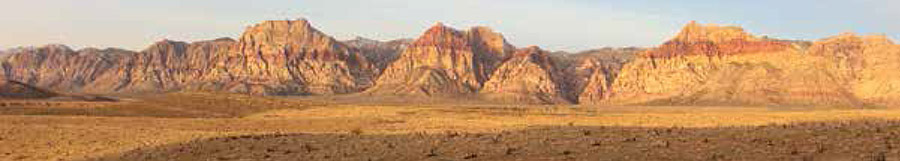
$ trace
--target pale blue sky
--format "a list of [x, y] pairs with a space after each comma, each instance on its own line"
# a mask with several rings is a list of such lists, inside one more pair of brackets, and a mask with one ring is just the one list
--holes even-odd
[[682, 25], [691, 20], [696, 20], [702, 23], [738, 24], [753, 33], [781, 38], [814, 40], [844, 32], [854, 32], [872, 34], [886, 34], [895, 39], [900, 37], [900, 2], [892, 0], [680, 0], [482, 0], [253, 0], [9, 0], [2, 0], [0, 6], [0, 36], [0, 48], [58, 43], [67, 44], [77, 48], [88, 47], [117, 47], [139, 50], [158, 40], [166, 38], [175, 40], [190, 41], [239, 36], [244, 27], [263, 20], [307, 18], [319, 29], [339, 39], [348, 39], [359, 36], [382, 40], [416, 37], [437, 21], [462, 29], [477, 25], [489, 26], [502, 33], [517, 46], [537, 45], [547, 49], [574, 51], [607, 46], [653, 46], [661, 43], [676, 33]]

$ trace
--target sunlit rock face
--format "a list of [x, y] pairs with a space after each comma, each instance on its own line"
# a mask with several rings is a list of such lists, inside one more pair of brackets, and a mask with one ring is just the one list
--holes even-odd
[[158, 41], [139, 51], [87, 48], [76, 51], [62, 44], [10, 49], [0, 52], [0, 81], [6, 90], [40, 96], [41, 90], [65, 93], [112, 94], [122, 93], [135, 94], [192, 91], [232, 92], [259, 95], [325, 95], [363, 92], [368, 95], [460, 96], [506, 102], [540, 104], [657, 105], [761, 106], [894, 106], [900, 103], [900, 47], [884, 36], [864, 36], [844, 34], [812, 42], [781, 40], [755, 36], [738, 27], [689, 23], [675, 37], [655, 48], [604, 48], [573, 54], [561, 52], [548, 52], [536, 47], [517, 49], [500, 34], [486, 27], [457, 30], [439, 23], [428, 29], [415, 40], [402, 39], [383, 42], [361, 38], [340, 42], [316, 29], [306, 20], [267, 21], [248, 27], [238, 39], [223, 38], [189, 43], [169, 40]]
[[649, 51], [645, 56], [652, 58], [659, 58], [663, 59], [668, 58], [675, 57], [696, 55], [715, 56], [728, 56], [736, 54], [771, 52], [783, 51], [791, 46], [790, 42], [759, 38], [747, 33], [741, 27], [710, 25], [703, 25], [692, 21], [684, 27], [680, 33], [675, 37], [654, 50]]
[[[883, 38], [859, 37], [848, 35], [825, 39], [814, 43], [768, 39], [753, 36], [736, 27], [723, 27], [712, 25], [700, 25], [692, 22], [675, 38], [657, 48], [641, 54], [632, 62], [626, 65], [612, 84], [609, 95], [600, 96], [608, 99], [595, 99], [602, 103], [613, 104], [679, 105], [761, 105], [768, 106], [791, 105], [830, 106], [850, 106], [857, 107], [881, 104], [876, 100], [885, 100], [888, 92], [872, 92], [871, 86], [881, 86], [894, 83], [877, 77], [884, 74], [862, 74], [867, 71], [895, 72], [876, 68], [891, 66], [897, 63], [877, 62], [887, 58], [874, 58], [875, 55], [896, 55], [897, 47]], [[880, 83], [865, 83], [861, 79]]]
[[73, 91], [80, 92], [86, 90], [93, 90], [93, 88], [115, 88], [123, 82], [117, 81], [118, 77], [114, 77], [118, 71], [125, 71], [124, 66], [139, 53], [116, 49], [108, 49], [102, 50], [90, 48], [78, 51], [75, 51], [64, 45], [47, 45], [41, 47], [23, 48], [11, 54], [1, 63], [4, 73], [6, 79], [25, 83], [33, 86], [45, 88], [58, 91]]
[[403, 51], [397, 60], [387, 67], [377, 81], [375, 86], [367, 91], [367, 94], [392, 95], [462, 95], [476, 93], [494, 70], [499, 66], [502, 61], [514, 51], [514, 47], [508, 44], [501, 35], [483, 27], [479, 27], [466, 31], [459, 31], [439, 23], [429, 29], [421, 36]]
[[305, 19], [295, 21], [267, 21], [249, 28], [245, 32], [228, 53], [226, 60], [222, 67], [227, 71], [228, 78], [235, 83], [225, 85], [231, 91], [255, 93], [278, 93], [289, 94], [294, 93], [327, 94], [357, 92], [371, 85], [374, 67], [358, 52], [315, 29]]
[[76, 52], [62, 45], [50, 45], [42, 47], [25, 49], [10, 54], [2, 63], [5, 77], [39, 87], [68, 92], [101, 93], [147, 93], [191, 90], [212, 91], [223, 91], [265, 95], [300, 94], [328, 94], [357, 92], [372, 85], [375, 70], [372, 65], [354, 49], [350, 48], [315, 29], [305, 20], [293, 21], [268, 21], [249, 27], [238, 41], [227, 38], [189, 43], [165, 40], [158, 42], [139, 52], [135, 52], [117, 49], [84, 49]]
[[566, 54], [562, 57], [558, 54], [555, 55], [561, 63], [557, 63], [558, 68], [564, 70], [561, 73], [564, 77], [562, 85], [566, 92], [566, 97], [570, 98], [580, 104], [596, 104], [609, 97], [611, 92], [609, 89], [624, 65], [632, 61], [637, 53], [645, 52], [645, 49], [633, 47], [619, 48], [608, 48], [595, 49], [572, 54]]
[[555, 61], [544, 51], [537, 47], [530, 47], [516, 52], [511, 58], [506, 61], [492, 74], [490, 79], [484, 83], [484, 87], [480, 91], [481, 95], [490, 100], [508, 102], [539, 104], [572, 103], [565, 97], [565, 92], [561, 86], [564, 80], [563, 73], [558, 69]]
[[869, 105], [876, 106], [891, 106], [900, 104], [900, 71], [896, 70], [900, 65], [900, 45], [895, 44], [885, 36], [881, 35], [875, 36], [861, 36], [850, 33], [840, 35], [828, 38], [815, 42], [808, 51], [808, 54], [823, 57], [830, 60], [828, 66], [832, 68], [836, 71], [832, 76], [833, 79], [843, 82], [847, 85], [848, 92], [853, 94]]

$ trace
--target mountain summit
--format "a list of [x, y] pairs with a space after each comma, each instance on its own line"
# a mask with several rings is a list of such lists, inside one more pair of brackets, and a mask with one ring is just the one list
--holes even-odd
[[474, 30], [462, 31], [438, 23], [425, 31], [422, 35], [403, 51], [397, 60], [387, 67], [380, 78], [376, 81], [376, 85], [366, 93], [375, 94], [402, 95], [454, 95], [475, 93], [490, 76], [493, 71], [510, 52], [515, 48], [508, 44], [503, 37], [487, 28], [482, 28]]
[[329, 95], [361, 92], [366, 95], [437, 96], [463, 96], [493, 101], [540, 104], [686, 105], [795, 106], [876, 106], [900, 104], [900, 72], [894, 69], [900, 68], [900, 47], [884, 36], [864, 36], [845, 34], [812, 42], [780, 40], [756, 36], [739, 27], [703, 24], [692, 21], [670, 40], [653, 49], [630, 48], [593, 50], [575, 54], [545, 51], [535, 46], [518, 49], [509, 43], [503, 35], [487, 27], [473, 27], [466, 30], [458, 30], [439, 22], [426, 30], [415, 40], [403, 39], [384, 42], [366, 39], [338, 41], [315, 28], [308, 20], [265, 21], [251, 26], [237, 39], [224, 38], [189, 43], [162, 39], [140, 51], [88, 48], [75, 51], [63, 45], [50, 45], [5, 51], [0, 58], [0, 78], [20, 83], [6, 84], [8, 89], [39, 89], [61, 93], [116, 94], [134, 94], [188, 91], [212, 91], [242, 93], [258, 95]]
[[743, 28], [734, 26], [705, 25], [692, 21], [682, 29], [678, 35], [653, 51], [647, 53], [648, 57], [659, 58], [664, 58], [691, 55], [719, 56], [744, 53], [772, 52], [786, 49], [790, 46], [790, 42], [760, 38], [745, 32]]
[[357, 92], [371, 85], [374, 74], [373, 67], [361, 54], [312, 27], [305, 19], [294, 21], [268, 21], [249, 27], [237, 41], [227, 38], [189, 43], [166, 40], [157, 42], [140, 52], [112, 49], [101, 50], [91, 49], [73, 51], [67, 47], [56, 45], [24, 50], [12, 54], [1, 63], [8, 79], [58, 91], [77, 93], [152, 93], [189, 90], [210, 91], [224, 91], [265, 95], [304, 94], [329, 94]]

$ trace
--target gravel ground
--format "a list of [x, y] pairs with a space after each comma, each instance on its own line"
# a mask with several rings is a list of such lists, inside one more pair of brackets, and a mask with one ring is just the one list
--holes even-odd
[[450, 131], [439, 133], [419, 133], [390, 135], [380, 134], [366, 134], [364, 130], [346, 134], [275, 134], [235, 136], [198, 140], [130, 151], [125, 153], [106, 156], [93, 160], [312, 160], [545, 160], [867, 160], [900, 160], [900, 121], [873, 121], [806, 123], [783, 125], [707, 128], [678, 128], [581, 127], [575, 126], [538, 127], [522, 130], [493, 133], [467, 133]]

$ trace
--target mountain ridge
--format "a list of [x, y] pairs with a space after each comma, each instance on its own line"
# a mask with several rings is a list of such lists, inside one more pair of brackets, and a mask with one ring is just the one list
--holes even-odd
[[220, 91], [261, 95], [328, 95], [360, 93], [364, 95], [406, 95], [431, 97], [454, 96], [479, 96], [486, 100], [535, 104], [561, 104], [730, 105], [811, 105], [862, 106], [895, 104], [894, 98], [899, 98], [900, 81], [893, 81], [891, 68], [900, 66], [893, 62], [900, 48], [886, 37], [845, 34], [811, 42], [770, 39], [753, 35], [736, 26], [724, 26], [689, 22], [673, 38], [654, 48], [602, 48], [577, 53], [549, 52], [534, 46], [518, 48], [508, 42], [502, 34], [488, 27], [476, 26], [461, 31], [438, 22], [425, 30], [418, 38], [381, 41], [362, 38], [340, 41], [321, 32], [304, 19], [267, 21], [251, 26], [237, 39], [227, 38], [189, 42], [160, 40], [139, 51], [110, 48], [103, 49], [89, 48], [74, 50], [64, 45], [56, 44], [5, 51], [0, 62], [0, 73], [4, 78], [41, 88], [69, 93], [113, 94], [124, 93], [161, 93], [183, 91]]

